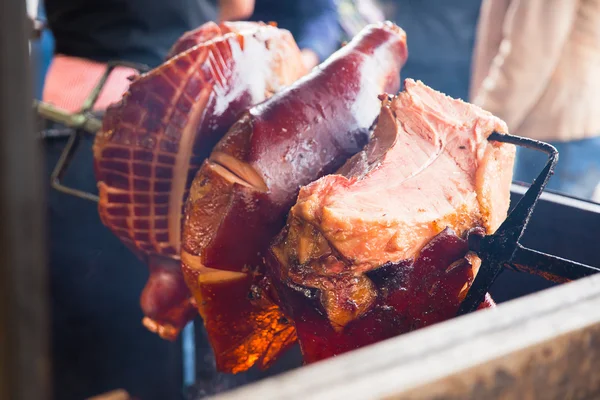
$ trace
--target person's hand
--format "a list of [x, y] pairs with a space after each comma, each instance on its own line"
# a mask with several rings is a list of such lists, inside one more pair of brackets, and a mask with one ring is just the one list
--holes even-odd
[[319, 59], [316, 53], [313, 51], [309, 49], [302, 49], [301, 52], [301, 56], [305, 66], [309, 70], [313, 68], [317, 65], [319, 64]]

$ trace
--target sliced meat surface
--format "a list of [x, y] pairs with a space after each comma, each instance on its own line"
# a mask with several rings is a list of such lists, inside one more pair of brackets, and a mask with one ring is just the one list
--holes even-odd
[[[271, 285], [262, 286], [263, 260], [270, 242], [285, 224], [285, 218], [296, 197], [301, 186], [338, 169], [346, 160], [364, 147], [380, 108], [379, 93], [399, 90], [399, 74], [407, 56], [405, 32], [390, 22], [367, 27], [354, 39], [306, 76], [246, 113], [217, 145], [194, 179], [185, 214], [182, 248], [182, 264], [187, 283], [193, 293], [206, 326], [217, 360], [217, 367], [222, 371], [240, 372], [254, 365], [265, 367], [295, 338], [292, 327], [271, 300]], [[230, 304], [232, 298], [240, 300], [224, 309], [220, 304]]]
[[[492, 234], [507, 216], [515, 150], [513, 145], [486, 141], [491, 132], [507, 133], [504, 122], [478, 107], [449, 97], [413, 80], [406, 79], [404, 92], [393, 98], [383, 97], [381, 111], [373, 138], [367, 147], [350, 160], [335, 174], [326, 176], [301, 189], [297, 202], [290, 211], [287, 226], [272, 247], [273, 260], [272, 275], [283, 294], [306, 288], [317, 291], [318, 304], [333, 331], [340, 333], [370, 312], [383, 297], [396, 295], [373, 280], [372, 275], [385, 266], [396, 265], [409, 283], [400, 285], [392, 291], [400, 291], [411, 298], [405, 302], [419, 304], [424, 314], [409, 312], [385, 301], [380, 306], [389, 306], [404, 322], [397, 327], [396, 334], [416, 328], [436, 310], [446, 309], [433, 320], [452, 317], [458, 304], [458, 295], [469, 287], [475, 272], [464, 274], [459, 286], [435, 296], [431, 294], [444, 285], [447, 278], [438, 271], [449, 269], [468, 258], [468, 264], [477, 269], [480, 262], [467, 255], [464, 247], [450, 257], [442, 251], [424, 259], [423, 253], [437, 236], [462, 239], [470, 229], [478, 228]], [[303, 340], [302, 322], [291, 305], [288, 311], [294, 318], [301, 344]], [[427, 263], [431, 264], [431, 275], [427, 275]], [[444, 234], [447, 229], [452, 229], [452, 235]]]
[[94, 146], [95, 167], [100, 196], [99, 213], [102, 220], [122, 241], [149, 264], [151, 275], [142, 295], [141, 304], [146, 317], [144, 324], [166, 338], [173, 339], [195, 312], [179, 266], [182, 212], [192, 179], [216, 142], [222, 137], [243, 111], [267, 98], [305, 73], [298, 48], [289, 32], [260, 23], [243, 23], [239, 33], [235, 24], [219, 25], [208, 23], [184, 38], [178, 46], [183, 50], [160, 66], [132, 82], [129, 91], [120, 102], [107, 110], [101, 132], [97, 135]]

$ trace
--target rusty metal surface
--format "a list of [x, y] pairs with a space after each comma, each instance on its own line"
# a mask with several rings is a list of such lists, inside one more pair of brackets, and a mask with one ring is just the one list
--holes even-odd
[[341, 399], [577, 399], [596, 398], [600, 391], [600, 275], [596, 275], [505, 303], [494, 309], [481, 311], [370, 346], [221, 395], [216, 399]]

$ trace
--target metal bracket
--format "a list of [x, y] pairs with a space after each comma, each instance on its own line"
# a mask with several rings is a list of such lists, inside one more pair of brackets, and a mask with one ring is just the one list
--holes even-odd
[[567, 281], [600, 272], [600, 269], [560, 258], [523, 247], [519, 242], [527, 226], [540, 196], [553, 172], [559, 157], [558, 151], [550, 144], [530, 139], [514, 136], [501, 134], [494, 132], [489, 136], [488, 140], [512, 144], [544, 152], [548, 155], [548, 160], [544, 168], [521, 199], [496, 232], [492, 235], [484, 236], [478, 230], [473, 230], [468, 235], [470, 250], [476, 253], [482, 260], [482, 264], [476, 277], [466, 297], [460, 305], [458, 315], [465, 314], [476, 310], [502, 270], [507, 267], [519, 271], [535, 274], [553, 281]]
[[108, 63], [105, 71], [79, 111], [73, 114], [59, 109], [47, 103], [39, 101], [34, 101], [34, 110], [44, 119], [59, 123], [69, 129], [65, 132], [45, 131], [41, 136], [45, 139], [63, 136], [68, 136], [68, 140], [51, 175], [51, 187], [66, 194], [96, 202], [100, 201], [98, 195], [64, 185], [61, 180], [66, 174], [68, 167], [76, 152], [83, 136], [88, 135], [95, 135], [102, 127], [102, 121], [91, 112], [112, 71], [117, 67], [121, 66], [134, 69], [141, 73], [149, 72], [150, 68], [145, 65], [127, 62], [114, 61]]

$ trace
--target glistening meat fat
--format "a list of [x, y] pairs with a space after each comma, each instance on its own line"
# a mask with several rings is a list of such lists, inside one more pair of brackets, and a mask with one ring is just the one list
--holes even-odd
[[245, 114], [217, 145], [194, 179], [185, 213], [182, 247], [182, 264], [187, 283], [193, 293], [208, 332], [219, 370], [235, 372], [246, 370], [255, 364], [264, 368], [296, 339], [294, 330], [271, 297], [272, 291], [268, 282], [263, 279], [263, 258], [270, 242], [285, 224], [285, 218], [301, 187], [326, 174], [333, 172], [367, 143], [371, 126], [379, 113], [380, 103], [377, 97], [382, 92], [396, 92], [399, 88], [399, 72], [407, 57], [405, 32], [391, 23], [382, 23], [367, 27], [354, 39], [308, 75]]
[[301, 189], [297, 202], [290, 211], [287, 226], [272, 246], [269, 271], [287, 315], [292, 316], [306, 361], [315, 361], [455, 316], [481, 261], [469, 252], [465, 236], [471, 229], [482, 229], [489, 234], [494, 232], [507, 215], [515, 149], [513, 145], [486, 141], [491, 132], [507, 133], [504, 122], [478, 107], [448, 97], [418, 82], [406, 79], [404, 91], [394, 98], [383, 97], [381, 111], [373, 138], [366, 148], [351, 159], [335, 174], [326, 176]]
[[100, 196], [99, 213], [104, 224], [149, 265], [150, 277], [142, 294], [141, 305], [145, 315], [144, 324], [165, 338], [174, 339], [179, 331], [196, 313], [191, 296], [182, 277], [179, 264], [182, 212], [192, 179], [215, 144], [237, 119], [241, 112], [258, 103], [304, 74], [299, 50], [290, 33], [261, 23], [227, 23], [219, 25], [208, 23], [187, 34], [175, 45], [168, 61], [132, 82], [129, 91], [120, 102], [107, 110], [102, 131], [98, 134], [94, 146], [95, 167]]

